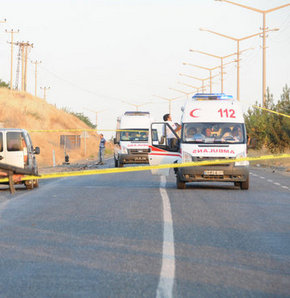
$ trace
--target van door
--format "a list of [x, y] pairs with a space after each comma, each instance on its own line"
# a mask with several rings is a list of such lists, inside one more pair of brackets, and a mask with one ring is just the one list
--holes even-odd
[[[179, 150], [180, 138], [167, 122], [154, 122], [151, 124], [149, 138], [150, 151], [148, 155], [149, 160], [149, 164], [153, 166], [156, 165], [168, 164], [179, 163], [181, 162], [181, 155]], [[152, 169], [151, 172], [154, 175], [162, 175], [169, 176], [169, 168], [164, 169]]]
[[24, 136], [22, 132], [21, 132], [10, 131], [6, 132], [6, 142], [3, 143], [4, 147], [3, 153], [4, 157], [1, 161], [2, 162], [9, 165], [18, 167], [23, 168], [24, 168], [24, 152], [25, 148], [24, 147], [26, 146]]

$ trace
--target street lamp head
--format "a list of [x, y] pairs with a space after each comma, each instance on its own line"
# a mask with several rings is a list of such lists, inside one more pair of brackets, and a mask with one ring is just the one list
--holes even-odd
[[187, 65], [187, 63], [183, 62], [182, 65]]
[[273, 31], [279, 31], [281, 29], [277, 28], [274, 28]]
[[204, 28], [199, 28], [200, 31], [206, 31], [206, 29]]

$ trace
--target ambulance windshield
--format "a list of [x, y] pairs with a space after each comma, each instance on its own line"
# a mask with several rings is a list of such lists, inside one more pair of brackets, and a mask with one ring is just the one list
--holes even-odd
[[221, 143], [225, 144], [240, 143], [245, 143], [244, 130], [244, 124], [240, 123], [184, 123], [182, 133], [182, 143], [204, 143], [208, 144], [213, 143]]

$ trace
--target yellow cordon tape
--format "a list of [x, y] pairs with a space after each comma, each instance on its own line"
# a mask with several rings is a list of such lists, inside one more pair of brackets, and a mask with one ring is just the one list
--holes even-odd
[[[121, 168], [111, 168], [92, 170], [79, 171], [65, 172], [52, 173], [48, 174], [44, 174], [40, 176], [25, 176], [21, 179], [22, 181], [34, 179], [49, 179], [66, 177], [81, 176], [93, 175], [118, 173], [131, 172], [143, 171], [155, 169], [176, 168], [197, 166], [218, 164], [225, 163], [231, 163], [243, 161], [248, 161], [269, 160], [285, 158], [290, 158], [290, 154], [283, 154], [281, 155], [268, 155], [257, 157], [251, 157], [234, 159], [206, 161], [196, 162], [192, 162], [177, 164], [178, 163], [171, 164], [167, 164], [152, 166], [141, 166]], [[8, 182], [8, 178], [0, 179], [0, 182]]]
[[125, 130], [120, 129], [116, 130], [110, 129], [57, 129], [53, 130], [27, 130], [30, 132], [80, 132], [89, 131], [93, 132], [102, 131], [102, 132], [107, 131], [114, 131], [112, 132], [118, 131], [119, 133], [119, 131], [142, 132], [148, 132], [148, 130], [141, 130], [143, 129], [137, 130], [133, 130], [129, 129]]
[[286, 117], [290, 118], [290, 116], [285, 114], [280, 113], [275, 111], [260, 107], [253, 105], [254, 108], [262, 109], [263, 110], [273, 113]]

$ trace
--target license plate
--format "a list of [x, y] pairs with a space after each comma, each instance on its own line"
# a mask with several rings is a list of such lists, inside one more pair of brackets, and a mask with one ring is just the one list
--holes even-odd
[[224, 171], [210, 170], [206, 170], [205, 172], [204, 170], [204, 175], [211, 176], [222, 176], [224, 175]]

